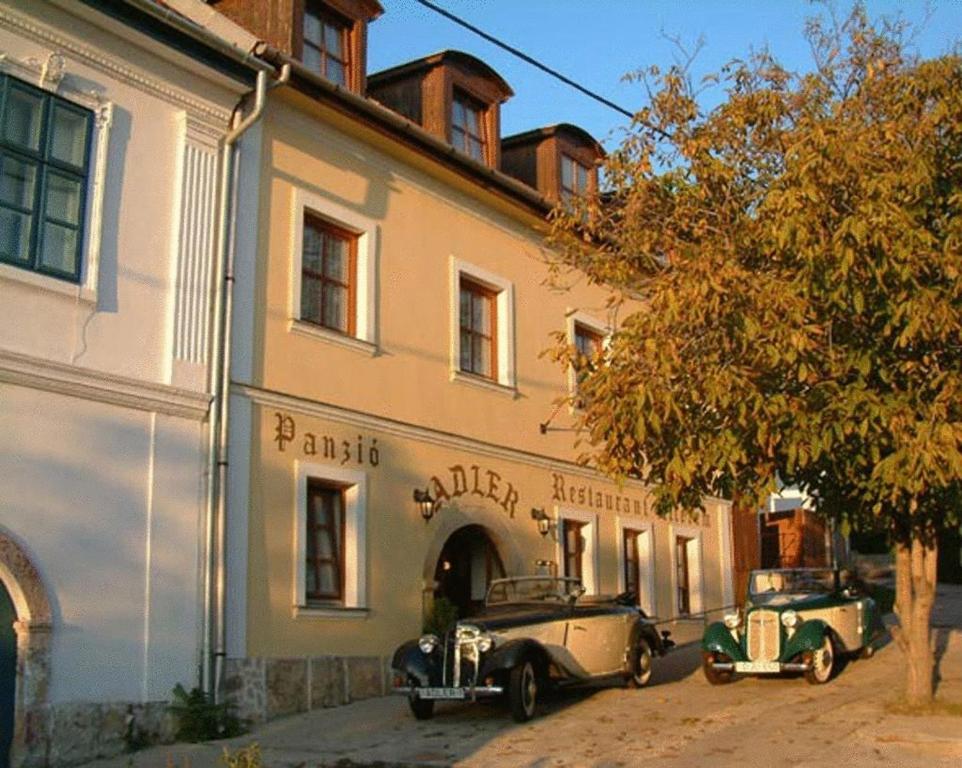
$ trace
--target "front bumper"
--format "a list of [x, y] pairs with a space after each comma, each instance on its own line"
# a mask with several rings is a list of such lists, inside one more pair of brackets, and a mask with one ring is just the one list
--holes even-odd
[[503, 694], [505, 689], [501, 686], [492, 685], [490, 686], [462, 687], [431, 687], [409, 686], [396, 686], [391, 690], [395, 694], [426, 700], [467, 701], [475, 701], [480, 698], [495, 697]]
[[734, 672], [741, 674], [779, 674], [785, 672], [807, 672], [812, 668], [812, 664], [804, 662], [754, 662], [748, 661], [726, 662], [710, 661], [712, 670]]

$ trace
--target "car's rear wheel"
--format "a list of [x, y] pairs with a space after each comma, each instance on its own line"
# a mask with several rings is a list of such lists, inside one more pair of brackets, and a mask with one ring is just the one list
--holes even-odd
[[538, 679], [535, 667], [529, 658], [510, 670], [508, 692], [509, 706], [512, 718], [518, 722], [525, 722], [531, 719], [534, 715], [537, 702], [538, 690]]
[[630, 666], [631, 674], [627, 681], [628, 686], [632, 688], [638, 688], [646, 686], [649, 682], [651, 678], [653, 666], [652, 662], [653, 656], [651, 648], [648, 642], [640, 638], [632, 654]]
[[703, 659], [702, 668], [706, 680], [712, 685], [721, 685], [729, 683], [733, 680], [733, 672], [729, 670], [719, 670], [714, 668], [713, 664], [714, 660], [728, 662], [729, 659], [714, 653], [705, 651], [702, 655]]
[[806, 680], [811, 684], [819, 685], [827, 683], [831, 679], [836, 667], [836, 655], [834, 645], [829, 633], [825, 633], [820, 648], [806, 654], [806, 660], [810, 662], [810, 667], [805, 673]]
[[434, 712], [435, 701], [431, 700], [425, 700], [412, 693], [408, 698], [408, 702], [413, 715], [418, 720], [423, 720], [432, 719]]

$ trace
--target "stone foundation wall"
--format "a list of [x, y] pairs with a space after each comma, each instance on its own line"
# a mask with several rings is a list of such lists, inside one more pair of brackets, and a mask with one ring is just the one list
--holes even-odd
[[384, 695], [389, 692], [391, 682], [390, 657], [358, 657], [318, 656], [320, 657], [276, 658], [256, 657], [226, 660], [223, 685], [224, 699], [235, 707], [239, 717], [252, 723], [259, 723], [279, 717], [324, 707], [335, 707], [355, 701]]
[[14, 756], [13, 765], [23, 768], [38, 768], [52, 766], [63, 768], [80, 764], [99, 758], [112, 757], [148, 744], [173, 743], [174, 721], [168, 710], [169, 702], [161, 701], [135, 704], [117, 702], [105, 703], [73, 702], [34, 707], [26, 712], [24, 750]]

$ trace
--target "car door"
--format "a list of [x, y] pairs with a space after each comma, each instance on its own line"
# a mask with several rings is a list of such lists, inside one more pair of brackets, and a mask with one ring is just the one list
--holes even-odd
[[599, 608], [575, 606], [569, 621], [566, 642], [566, 647], [571, 657], [585, 674], [592, 676], [616, 673], [622, 671], [628, 630], [627, 614]]

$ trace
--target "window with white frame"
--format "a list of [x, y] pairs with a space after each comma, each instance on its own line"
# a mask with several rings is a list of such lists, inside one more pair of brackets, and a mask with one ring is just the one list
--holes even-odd
[[619, 592], [633, 592], [636, 596], [636, 602], [649, 616], [655, 613], [654, 596], [654, 533], [651, 525], [628, 518], [619, 518], [616, 527], [617, 543], [619, 558]]
[[609, 331], [605, 324], [585, 312], [579, 311], [570, 311], [566, 314], [568, 343], [575, 348], [575, 363], [570, 367], [568, 383], [570, 392], [575, 401], [575, 407], [581, 407], [578, 403], [578, 386], [587, 374], [601, 361], [609, 335]]
[[570, 508], [558, 508], [556, 513], [557, 521], [557, 557], [562, 575], [580, 579], [588, 594], [596, 594], [598, 590], [598, 566], [597, 515]]
[[339, 613], [366, 609], [366, 528], [367, 480], [364, 472], [298, 461], [296, 475], [296, 497], [294, 531], [294, 589], [293, 602], [296, 615]]
[[672, 525], [669, 532], [672, 558], [672, 568], [673, 608], [676, 616], [698, 615], [704, 610], [703, 591], [703, 566], [701, 529], [693, 526], [678, 526]]
[[377, 224], [354, 211], [309, 191], [298, 189], [294, 191], [291, 240], [291, 256], [290, 327], [293, 332], [336, 343], [369, 353], [376, 349], [376, 262]]
[[451, 264], [451, 365], [452, 379], [485, 385], [492, 384], [510, 388], [515, 388], [514, 347], [514, 296], [512, 283], [499, 276], [452, 257]]
[[103, 197], [109, 131], [113, 105], [92, 92], [75, 90], [64, 80], [62, 67], [55, 76], [45, 76], [45, 68], [32, 59], [21, 61], [13, 57], [0, 57], [0, 277], [61, 291], [91, 301], [95, 299], [98, 273]]

